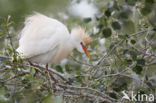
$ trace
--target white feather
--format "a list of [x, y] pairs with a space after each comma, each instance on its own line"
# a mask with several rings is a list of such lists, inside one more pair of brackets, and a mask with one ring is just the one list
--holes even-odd
[[[65, 43], [70, 39], [70, 35], [65, 25], [60, 22], [56, 20], [37, 13], [37, 14], [34, 15], [27, 18], [25, 24], [25, 26], [21, 32], [21, 37], [19, 41], [19, 47], [17, 50], [21, 55], [24, 59], [25, 59], [29, 58], [31, 61], [40, 63], [44, 63], [55, 62], [53, 61], [59, 62], [59, 60], [51, 60], [51, 58], [54, 59], [59, 59], [57, 55], [56, 56], [56, 52], [59, 53], [60, 51], [60, 47], [67, 45], [69, 45]], [[70, 52], [73, 48], [72, 45], [70, 45], [71, 50], [69, 50]], [[64, 58], [63, 56], [62, 58]]]
[[82, 35], [84, 31], [82, 30], [76, 29], [75, 33], [72, 33], [72, 35], [69, 34], [68, 30], [65, 25], [58, 21], [58, 20], [51, 18], [48, 17], [38, 13], [35, 14], [26, 18], [25, 25], [22, 31], [21, 32], [21, 36], [19, 42], [19, 46], [17, 49], [17, 51], [23, 59], [30, 60], [28, 61], [45, 64], [49, 63], [58, 64], [60, 61], [68, 56], [74, 48], [78, 48], [78, 50], [82, 49], [80, 43], [83, 42], [85, 35]]

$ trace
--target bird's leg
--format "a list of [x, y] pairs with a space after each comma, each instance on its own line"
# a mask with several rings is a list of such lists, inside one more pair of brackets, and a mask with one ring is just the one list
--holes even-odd
[[56, 84], [57, 82], [58, 84], [58, 80], [56, 80], [56, 79], [51, 72], [51, 71], [48, 70], [48, 64], [46, 64], [46, 69], [50, 76]]
[[28, 61], [30, 65], [34, 66], [33, 65], [33, 63], [29, 61]]

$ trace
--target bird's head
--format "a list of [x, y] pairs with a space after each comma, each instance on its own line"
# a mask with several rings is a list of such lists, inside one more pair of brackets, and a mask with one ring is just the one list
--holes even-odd
[[84, 29], [80, 27], [75, 27], [77, 28], [73, 28], [71, 32], [71, 36], [73, 40], [73, 44], [78, 51], [82, 53], [85, 52], [85, 53], [89, 58], [90, 56], [90, 55], [86, 47], [86, 45], [90, 44], [92, 40], [90, 36], [86, 33]]

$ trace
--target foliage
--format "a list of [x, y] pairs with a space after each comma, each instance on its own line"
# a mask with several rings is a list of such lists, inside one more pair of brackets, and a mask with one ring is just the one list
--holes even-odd
[[50, 70], [59, 81], [59, 83], [54, 83], [47, 72], [43, 66], [36, 64], [31, 65], [19, 57], [15, 50], [17, 46], [16, 41], [14, 40], [16, 32], [14, 29], [14, 22], [11, 21], [9, 15], [7, 19], [5, 18], [0, 18], [0, 34], [1, 46], [3, 47], [0, 52], [0, 103], [71, 103], [130, 103], [126, 100], [121, 100], [122, 96], [123, 96], [122, 91], [132, 91], [149, 94], [151, 93], [154, 94], [156, 89], [156, 76], [155, 78], [156, 70], [156, 20], [152, 18], [156, 18], [156, 8], [154, 0], [123, 0], [119, 1], [115, 0], [108, 0], [104, 1], [100, 0], [95, 0], [94, 2], [99, 8], [99, 15], [96, 15], [96, 19], [86, 18], [81, 21], [87, 28], [88, 26], [87, 30], [93, 38], [92, 44], [88, 46], [91, 57], [89, 60], [83, 55], [81, 55], [75, 50], [68, 59], [67, 63], [55, 66], [51, 66], [52, 68]]

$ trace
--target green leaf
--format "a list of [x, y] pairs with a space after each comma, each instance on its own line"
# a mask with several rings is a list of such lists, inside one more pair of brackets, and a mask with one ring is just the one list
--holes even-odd
[[122, 82], [119, 86], [120, 90], [126, 90], [128, 86], [128, 83], [124, 82]]
[[137, 55], [135, 51], [129, 51], [130, 55]]
[[63, 103], [63, 99], [62, 96], [54, 96], [50, 94], [47, 96], [46, 96], [42, 102], [43, 103]]
[[69, 82], [71, 83], [75, 82], [75, 79], [73, 78], [68, 78]]
[[130, 54], [133, 60], [136, 60], [137, 58], [137, 53], [134, 51], [129, 51]]
[[113, 49], [115, 45], [113, 44], [112, 43], [109, 47], [110, 51], [111, 50]]
[[121, 26], [119, 22], [115, 21], [113, 23], [112, 21], [112, 26], [114, 30], [118, 30], [121, 29]]
[[145, 77], [146, 82], [147, 81], [149, 80], [149, 79], [147, 75]]
[[33, 86], [32, 85], [31, 83], [27, 83], [25, 86], [25, 89], [29, 89]]
[[121, 39], [125, 39], [128, 38], [128, 35], [126, 34], [124, 35], [119, 35], [117, 36]]
[[90, 86], [94, 89], [97, 87], [95, 86], [97, 85], [93, 84]]
[[[4, 31], [0, 28], [0, 35], [3, 35], [4, 34]], [[0, 26], [1, 27], [1, 26]]]
[[11, 48], [9, 46], [5, 46], [2, 48], [4, 48], [10, 52], [12, 52]]
[[128, 65], [131, 65], [132, 64], [132, 60], [131, 59], [127, 59], [126, 61]]
[[134, 6], [137, 0], [125, 0], [128, 5], [133, 6]]
[[143, 70], [142, 66], [136, 65], [132, 70], [137, 74], [141, 74], [142, 70]]
[[123, 53], [124, 55], [128, 53], [129, 51], [130, 50], [126, 49], [122, 51], [124, 52]]
[[117, 95], [114, 93], [109, 93], [109, 96], [115, 99], [117, 99]]
[[15, 55], [13, 55], [13, 62], [17, 62], [17, 56]]
[[5, 87], [1, 87], [0, 90], [0, 103], [8, 103], [8, 98], [6, 96], [6, 91]]
[[65, 67], [66, 72], [70, 74], [72, 71], [72, 70], [68, 64], [66, 64]]
[[0, 62], [5, 62], [9, 60], [10, 59], [12, 59], [4, 56], [0, 56]]
[[119, 18], [122, 19], [128, 19], [129, 15], [129, 12], [127, 11], [122, 11], [121, 13], [120, 11]]
[[149, 81], [148, 81], [145, 83], [149, 86], [148, 87], [152, 88], [152, 83]]
[[132, 20], [127, 20], [123, 22], [123, 29], [126, 34], [131, 34], [135, 32], [135, 25]]
[[130, 42], [132, 43], [130, 44], [135, 44], [136, 42], [136, 41], [132, 39]]
[[105, 15], [108, 17], [112, 16], [111, 15], [112, 9], [108, 8], [105, 12]]
[[75, 80], [78, 82], [82, 82], [82, 77], [78, 76], [74, 78], [76, 79]]
[[97, 23], [96, 28], [101, 29], [102, 29], [104, 25], [102, 24], [98, 24]]
[[147, 15], [152, 11], [154, 3], [154, 0], [145, 0], [145, 7], [141, 9], [141, 13], [144, 15]]
[[77, 76], [73, 78], [68, 78], [70, 83], [74, 83], [77, 82], [81, 83], [82, 81], [82, 77], [81, 76]]
[[35, 70], [34, 68], [30, 68], [30, 72], [32, 76], [34, 75], [36, 71]]
[[141, 9], [141, 13], [144, 15], [148, 15], [152, 10], [151, 6], [153, 5], [149, 4], [146, 4], [144, 8]]
[[145, 0], [145, 3], [148, 3], [153, 4], [154, 2], [154, 0]]
[[12, 75], [11, 73], [7, 73], [5, 76], [5, 79], [9, 79]]
[[75, 73], [78, 74], [76, 75], [80, 76], [81, 72], [79, 71]]
[[85, 18], [82, 20], [86, 23], [90, 23], [88, 22], [92, 21], [92, 18]]
[[63, 68], [59, 65], [57, 65], [56, 68], [57, 71], [63, 73], [64, 73]]
[[145, 64], [145, 60], [143, 59], [137, 59], [137, 65], [141, 65], [144, 66]]
[[84, 20], [82, 20], [86, 23], [88, 23], [93, 19], [89, 18], [84, 18]]
[[113, 87], [113, 90], [117, 92], [120, 92], [122, 90], [118, 87]]
[[112, 32], [110, 28], [106, 28], [101, 32], [103, 33], [103, 37], [107, 38], [111, 36]]

